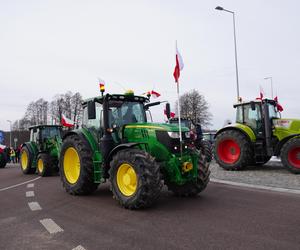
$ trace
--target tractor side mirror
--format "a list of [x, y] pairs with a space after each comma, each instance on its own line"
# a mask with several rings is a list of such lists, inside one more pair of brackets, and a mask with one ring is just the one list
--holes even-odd
[[166, 103], [165, 108], [167, 118], [170, 119], [171, 115], [169, 114], [171, 114], [170, 107], [170, 103]]
[[250, 103], [251, 109], [251, 110], [255, 111], [253, 110], [256, 110], [255, 104], [252, 100]]
[[88, 119], [96, 119], [96, 111], [95, 102], [93, 101], [89, 101], [88, 104]]

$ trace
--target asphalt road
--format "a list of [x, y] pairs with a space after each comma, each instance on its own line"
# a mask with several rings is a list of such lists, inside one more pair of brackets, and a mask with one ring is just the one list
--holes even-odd
[[[291, 194], [247, 189], [219, 184], [210, 183], [206, 190], [196, 198], [177, 198], [165, 190], [156, 205], [147, 210], [132, 211], [121, 208], [113, 198], [107, 183], [102, 186], [92, 195], [84, 197], [75, 197], [68, 194], [63, 190], [59, 176], [40, 178], [34, 181], [29, 181], [38, 177], [34, 175], [24, 176], [18, 166], [10, 166], [0, 171], [0, 249], [77, 249], [214, 249], [300, 249], [300, 217], [299, 213], [300, 205], [300, 196]], [[24, 182], [24, 184], [8, 189], [7, 187]]]

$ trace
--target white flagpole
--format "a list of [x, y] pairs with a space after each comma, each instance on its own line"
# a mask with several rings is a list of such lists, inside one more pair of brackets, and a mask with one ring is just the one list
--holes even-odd
[[178, 117], [179, 121], [178, 119], [179, 130], [180, 146], [180, 152], [182, 157], [182, 136], [181, 121], [180, 102], [179, 87], [179, 82], [177, 79], [177, 94], [178, 102], [177, 100], [178, 106]]

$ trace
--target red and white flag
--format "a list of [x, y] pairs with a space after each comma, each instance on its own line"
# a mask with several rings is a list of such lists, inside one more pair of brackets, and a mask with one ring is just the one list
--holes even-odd
[[176, 63], [173, 75], [175, 79], [175, 81], [177, 84], [180, 76], [180, 71], [183, 69], [184, 65], [183, 60], [180, 53], [179, 52], [177, 46], [177, 41], [176, 44]]
[[150, 96], [154, 98], [157, 98], [161, 96], [161, 94], [153, 90], [149, 91], [148, 91], [142, 94], [143, 95], [147, 95], [147, 97], [151, 97]]
[[261, 100], [262, 102], [264, 95], [264, 91], [262, 87], [260, 86], [259, 85], [260, 89], [260, 97], [257, 97], [256, 100]]
[[[170, 118], [174, 118], [175, 117], [175, 113], [174, 112], [170, 112]], [[167, 115], [167, 113], [165, 109], [164, 111], [164, 115], [166, 119], [167, 120], [168, 120]]]
[[281, 112], [283, 111], [283, 107], [279, 104], [278, 100], [278, 96], [275, 96], [274, 101], [276, 102], [276, 106], [278, 111]]
[[66, 115], [62, 114], [61, 123], [63, 126], [68, 127], [73, 127], [74, 126], [74, 122], [70, 119], [64, 116]]
[[159, 93], [153, 90], [150, 92], [150, 93], [153, 98], [157, 98], [161, 96]]

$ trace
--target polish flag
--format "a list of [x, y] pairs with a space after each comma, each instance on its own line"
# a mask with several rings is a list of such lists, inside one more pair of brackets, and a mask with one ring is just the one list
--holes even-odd
[[[175, 113], [174, 112], [170, 112], [170, 118], [174, 118], [175, 117]], [[166, 120], [168, 120], [166, 110], [164, 110], [164, 115], [166, 118]]]
[[69, 127], [69, 128], [74, 126], [74, 122], [70, 119], [67, 118], [67, 116], [66, 118], [64, 114], [62, 114], [61, 123], [63, 126], [68, 127]]
[[161, 96], [159, 93], [153, 90], [150, 92], [150, 93], [153, 98], [157, 98]]
[[279, 104], [277, 95], [274, 99], [275, 103], [276, 101], [276, 106], [278, 111], [281, 112], [283, 111], [283, 107]]
[[143, 95], [147, 95], [148, 98], [153, 97], [153, 98], [157, 98], [161, 96], [161, 94], [153, 90], [149, 91], [148, 91], [142, 94]]
[[260, 86], [259, 85], [260, 89], [260, 97], [257, 97], [256, 100], [261, 100], [262, 102], [264, 95], [264, 91], [262, 87]]
[[180, 71], [183, 69], [184, 65], [183, 60], [180, 53], [179, 52], [177, 46], [177, 41], [176, 44], [176, 64], [173, 75], [175, 79], [175, 81], [177, 84], [180, 76]]

